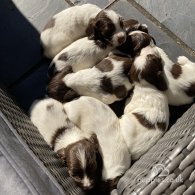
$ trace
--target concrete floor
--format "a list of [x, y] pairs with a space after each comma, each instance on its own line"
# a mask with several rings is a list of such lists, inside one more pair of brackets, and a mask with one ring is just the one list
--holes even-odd
[[1, 24], [0, 29], [0, 41], [1, 45], [0, 52], [1, 63], [0, 70], [0, 83], [4, 85], [24, 110], [28, 110], [33, 100], [43, 97], [45, 93], [45, 87], [47, 79], [47, 69], [49, 61], [43, 58], [39, 38], [39, 34], [48, 19], [56, 13], [70, 6], [87, 3], [91, 3], [96, 4], [102, 8], [107, 7], [116, 11], [126, 19], [133, 18], [138, 20], [142, 23], [147, 24], [150, 32], [154, 37], [156, 39], [157, 45], [165, 49], [174, 61], [178, 55], [184, 55], [195, 61], [195, 36], [192, 35], [195, 31], [195, 1], [191, 0], [114, 0], [79, 0], [22, 0], [1, 0], [0, 13]]

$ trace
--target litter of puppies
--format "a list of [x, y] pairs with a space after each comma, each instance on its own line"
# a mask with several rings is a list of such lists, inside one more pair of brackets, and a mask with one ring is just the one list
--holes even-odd
[[[156, 46], [155, 38], [150, 34], [147, 26], [133, 19], [125, 20], [113, 10], [103, 10], [95, 5], [86, 4], [84, 5], [71, 7], [55, 15], [46, 25], [41, 34], [41, 40], [44, 50], [44, 54], [52, 60], [49, 70], [51, 72], [47, 87], [48, 98], [39, 101], [32, 105], [30, 115], [33, 122], [45, 140], [58, 155], [68, 170], [69, 174], [82, 189], [89, 192], [97, 187], [97, 194], [110, 194], [111, 190], [115, 188], [119, 179], [129, 168], [132, 160], [136, 160], [155, 144], [160, 137], [167, 131], [169, 120], [169, 105], [179, 106], [193, 102], [195, 95], [195, 64], [186, 57], [180, 55], [176, 63], [170, 60], [168, 55], [160, 48]], [[119, 118], [108, 105], [118, 101], [127, 98], [123, 115]]]

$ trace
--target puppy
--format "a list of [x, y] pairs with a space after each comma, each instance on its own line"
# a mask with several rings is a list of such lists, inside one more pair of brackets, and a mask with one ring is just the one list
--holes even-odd
[[101, 48], [96, 44], [94, 40], [90, 40], [86, 37], [84, 37], [74, 42], [65, 48], [55, 56], [50, 65], [49, 69], [50, 73], [52, 68], [53, 72], [50, 76], [54, 75], [58, 72], [59, 72], [64, 68], [68, 66], [72, 67], [73, 72], [76, 72], [80, 70], [93, 67], [93, 66], [107, 56], [109, 52], [114, 48], [110, 46], [108, 46], [105, 48]]
[[[153, 44], [152, 39], [150, 35], [141, 31], [133, 31], [128, 34], [127, 38], [130, 50], [126, 50], [127, 54], [124, 55], [115, 50], [106, 58], [92, 68], [88, 69], [81, 70], [75, 73], [64, 74], [66, 67], [60, 72], [55, 75], [51, 80], [48, 86], [48, 95], [62, 102], [66, 102], [70, 100], [70, 94], [76, 94], [94, 97], [98, 99], [106, 104], [110, 104], [116, 101], [124, 99], [133, 86], [133, 81], [129, 80], [127, 75], [130, 69], [132, 63], [133, 57], [137, 51], [144, 47], [148, 44]], [[75, 92], [74, 93], [70, 93], [70, 89]], [[75, 98], [72, 95], [71, 99]]]
[[99, 151], [99, 146], [98, 141], [96, 135], [85, 131], [82, 131], [76, 127], [73, 123], [69, 121], [63, 109], [63, 105], [59, 102], [53, 99], [44, 99], [33, 105], [30, 113], [32, 122], [38, 129], [41, 134], [45, 140], [55, 152], [57, 152], [60, 157], [65, 163], [68, 169], [69, 174], [80, 187], [85, 190], [89, 190], [93, 188], [100, 176], [101, 170], [101, 157]]
[[85, 36], [87, 36], [85, 32], [87, 27], [90, 20], [90, 19], [95, 18], [95, 17], [101, 10], [98, 6], [91, 4], [83, 4], [85, 5], [78, 6], [74, 6], [66, 9], [53, 16], [48, 22], [41, 33], [41, 34], [40, 38], [44, 49], [44, 53], [48, 58], [52, 58], [64, 48], [76, 40]]
[[166, 82], [164, 78], [163, 63], [160, 56], [158, 51], [155, 46], [149, 45], [141, 50], [139, 55], [135, 59], [131, 68], [129, 74], [131, 78], [135, 84], [132, 96], [131, 97], [124, 110], [124, 114], [120, 120], [121, 131], [123, 135], [124, 140], [127, 145], [132, 158], [132, 160], [136, 160], [155, 144], [155, 143], [163, 134], [167, 129], [169, 121], [169, 113], [168, 102], [167, 97], [164, 92], [166, 89]]
[[164, 64], [164, 69], [166, 80], [167, 85], [167, 89], [165, 92], [166, 96], [167, 94], [169, 104], [172, 105], [176, 106], [188, 104], [192, 103], [194, 99], [195, 95], [195, 64], [186, 57], [182, 56], [178, 57], [177, 62], [175, 63], [169, 59], [168, 55], [164, 52], [161, 48], [157, 47], [157, 51], [158, 50]]
[[[77, 127], [83, 131], [91, 131], [96, 134], [98, 139], [101, 150], [103, 161], [103, 165], [102, 178], [105, 185], [102, 185], [109, 191], [116, 187], [117, 182], [120, 178], [130, 166], [131, 162], [131, 158], [128, 152], [127, 146], [121, 133], [120, 126], [118, 118], [112, 110], [108, 106], [96, 99], [91, 97], [83, 96], [78, 99], [64, 104], [64, 109], [70, 121], [72, 121]], [[103, 194], [102, 192], [98, 194]]]
[[122, 27], [122, 20], [120, 16], [111, 10], [100, 10], [100, 8], [94, 5], [90, 4], [86, 4], [81, 6], [75, 6], [67, 9], [54, 16], [52, 20], [52, 24], [55, 24], [50, 28], [46, 28], [41, 34], [41, 39], [45, 51], [45, 55], [50, 58], [52, 58], [64, 48], [76, 40], [83, 37], [88, 36], [90, 40], [94, 40], [97, 45], [102, 48], [106, 48], [108, 44], [113, 47], [117, 46], [121, 44], [125, 41], [126, 37], [125, 33]]
[[128, 94], [129, 90], [131, 90], [134, 84], [130, 82], [127, 75], [130, 69], [133, 59], [126, 56], [122, 56], [113, 54], [108, 57], [104, 59], [99, 63], [92, 68], [88, 69], [81, 70], [75, 73], [71, 73], [66, 75], [61, 81], [64, 85], [74, 90], [80, 95], [88, 96], [93, 97], [101, 101], [106, 104], [110, 104], [117, 101], [124, 99]]

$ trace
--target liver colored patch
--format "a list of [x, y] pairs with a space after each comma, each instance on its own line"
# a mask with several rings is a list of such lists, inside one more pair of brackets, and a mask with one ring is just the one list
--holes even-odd
[[104, 76], [101, 82], [101, 85], [100, 86], [103, 91], [107, 92], [112, 94], [113, 92], [113, 86], [111, 80], [111, 79], [105, 76]]
[[45, 26], [43, 30], [44, 31], [48, 29], [53, 28], [55, 24], [55, 19], [53, 17], [52, 20], [51, 18]]
[[171, 70], [171, 73], [174, 78], [174, 79], [178, 79], [179, 77], [182, 73], [182, 69], [180, 65], [178, 64], [174, 64]]
[[121, 99], [126, 97], [128, 93], [126, 87], [123, 85], [117, 87], [113, 90], [115, 91], [113, 91], [117, 98]]
[[68, 59], [67, 53], [62, 53], [58, 58], [58, 60], [65, 61], [69, 60]]
[[108, 72], [113, 70], [113, 65], [111, 61], [107, 59], [102, 60], [101, 62], [96, 65], [96, 69], [97, 68], [102, 72]]
[[195, 97], [195, 83], [192, 83], [188, 89], [186, 90], [185, 91], [186, 94], [191, 97]]
[[166, 123], [164, 122], [157, 122], [157, 124], [158, 128], [162, 131], [165, 131], [166, 129]]
[[155, 129], [155, 125], [150, 122], [150, 121], [146, 119], [144, 115], [137, 113], [133, 113], [133, 114], [140, 123], [140, 124], [149, 129]]

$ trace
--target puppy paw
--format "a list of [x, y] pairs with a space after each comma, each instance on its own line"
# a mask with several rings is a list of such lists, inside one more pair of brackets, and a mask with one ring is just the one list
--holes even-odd
[[184, 65], [189, 62], [189, 59], [187, 57], [183, 56], [179, 56], [177, 60], [178, 64], [183, 65]]

